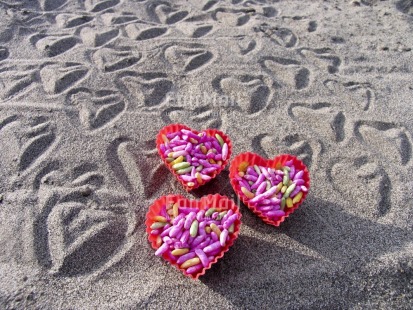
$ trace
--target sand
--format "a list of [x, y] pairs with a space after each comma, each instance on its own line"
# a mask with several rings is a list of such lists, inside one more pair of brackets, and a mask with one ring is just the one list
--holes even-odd
[[[191, 1], [89, 0], [2, 0], [0, 8], [0, 309], [339, 309], [411, 308], [413, 297], [413, 206], [412, 183], [413, 83], [413, 2], [409, 0], [298, 1], [274, 0]], [[311, 191], [303, 205], [278, 228], [266, 225], [241, 203], [243, 222], [239, 238], [229, 252], [198, 281], [191, 280], [157, 257], [147, 241], [144, 220], [148, 206], [161, 195], [172, 193], [192, 198], [217, 193], [236, 199], [228, 178], [228, 167], [217, 179], [192, 193], [186, 193], [162, 163], [156, 152], [154, 137], [164, 125], [177, 122], [183, 123], [195, 129], [218, 128], [229, 135], [234, 146], [233, 156], [246, 150], [270, 158], [282, 153], [295, 154], [308, 165], [311, 177]]]

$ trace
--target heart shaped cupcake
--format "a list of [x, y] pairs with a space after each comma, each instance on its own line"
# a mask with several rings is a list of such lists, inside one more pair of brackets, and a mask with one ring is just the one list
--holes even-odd
[[173, 124], [165, 127], [158, 133], [156, 141], [158, 152], [168, 168], [180, 182], [188, 192], [202, 185], [216, 177], [224, 168], [228, 162], [232, 151], [232, 145], [230, 139], [221, 131], [214, 129], [209, 129], [199, 132], [181, 124]]
[[230, 176], [231, 184], [234, 190], [243, 202], [266, 223], [275, 226], [279, 226], [290, 214], [294, 212], [305, 199], [309, 189], [310, 179], [308, 170], [304, 163], [294, 156], [285, 154], [278, 156], [271, 160], [265, 159], [256, 154], [247, 152], [237, 155], [230, 164]]
[[197, 279], [202, 275], [228, 251], [238, 236], [241, 223], [241, 215], [235, 203], [226, 197], [217, 194], [205, 196], [198, 200], [189, 200], [182, 196], [178, 195], [163, 196], [155, 201], [147, 213], [145, 223], [149, 241], [156, 251], [155, 255], [160, 256], [192, 279]]

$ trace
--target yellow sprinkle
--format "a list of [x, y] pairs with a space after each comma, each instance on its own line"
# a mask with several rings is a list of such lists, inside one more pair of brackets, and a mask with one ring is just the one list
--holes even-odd
[[198, 144], [198, 141], [196, 139], [192, 138], [190, 138], [189, 141], [193, 144]]
[[211, 228], [212, 227], [209, 226], [205, 227], [206, 234], [207, 232], [208, 234], [211, 233]]
[[149, 227], [152, 229], [158, 229], [164, 227], [166, 224], [166, 222], [155, 222]]
[[283, 183], [281, 182], [277, 185], [276, 192], [275, 192], [277, 195], [283, 186]]
[[288, 187], [286, 186], [288, 185], [284, 185], [283, 187], [282, 185], [281, 192], [282, 193], [284, 194]]
[[173, 209], [169, 209], [168, 211], [167, 209], [167, 214], [171, 216], [173, 216]]
[[188, 182], [187, 185], [188, 187], [192, 187], [196, 184], [193, 182]]
[[162, 240], [161, 236], [157, 236], [156, 242], [156, 246], [159, 248], [162, 244]]
[[178, 211], [179, 213], [178, 207], [178, 203], [175, 203], [173, 206], [173, 216], [176, 217], [178, 216]]
[[303, 192], [300, 191], [300, 192], [295, 195], [293, 199], [293, 204], [295, 204], [301, 201], [302, 195], [303, 197]]
[[184, 158], [183, 156], [181, 156], [177, 157], [174, 161], [171, 162], [171, 166], [172, 165], [183, 162]]
[[222, 147], [224, 143], [225, 143], [223, 139], [219, 134], [215, 134], [215, 136], [219, 143], [221, 147]]
[[208, 153], [207, 152], [207, 149], [203, 144], [200, 148], [201, 152], [204, 154]]
[[190, 267], [194, 266], [200, 263], [201, 262], [199, 258], [197, 257], [190, 259], [184, 262], [180, 267], [180, 268], [185, 269], [189, 268]]
[[214, 159], [210, 159], [209, 162], [212, 164], [216, 164], [215, 160]]
[[152, 219], [157, 222], [161, 222], [166, 223], [167, 221], [167, 219], [165, 217], [161, 216], [157, 215], [159, 216], [156, 216]]
[[241, 178], [242, 177], [246, 174], [242, 171], [239, 171], [238, 174]]
[[286, 204], [288, 208], [294, 207], [293, 206], [293, 201], [289, 196], [286, 200]]
[[165, 143], [169, 143], [169, 139], [167, 138], [165, 134], [162, 134], [162, 138], [164, 142]]
[[218, 163], [217, 164], [221, 166], [222, 165], [222, 161], [220, 160], [216, 162]]
[[248, 191], [245, 187], [241, 187], [241, 191], [245, 194], [247, 198], [251, 199], [255, 197], [255, 196], [252, 192]]
[[168, 155], [168, 157], [173, 158], [173, 152], [170, 152]]
[[292, 183], [292, 180], [289, 180], [288, 185], [288, 186], [292, 185], [293, 181]]
[[203, 182], [201, 175], [198, 171], [195, 175], [197, 179], [197, 182], [200, 184], [204, 183]]
[[184, 248], [180, 249], [176, 249], [171, 252], [172, 255], [176, 256], [180, 256], [185, 254], [189, 252], [189, 249], [187, 248]]
[[241, 171], [245, 173], [249, 165], [249, 163], [245, 161], [241, 163], [238, 168], [238, 171]]
[[217, 235], [219, 238], [221, 234], [221, 231], [217, 225], [213, 223], [211, 223], [210, 226], [213, 232], [214, 231]]

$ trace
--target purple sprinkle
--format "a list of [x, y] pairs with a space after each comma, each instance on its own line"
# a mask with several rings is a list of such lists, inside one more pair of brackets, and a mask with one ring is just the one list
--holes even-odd
[[293, 181], [297, 186], [302, 185], [304, 185], [305, 181], [302, 179], [297, 179]]
[[161, 237], [168, 236], [170, 231], [173, 227], [172, 226], [166, 229], [165, 230], [166, 225], [164, 226], [164, 230], [161, 234]]
[[185, 215], [181, 213], [179, 214], [178, 215], [178, 216], [173, 219], [172, 223], [173, 225], [177, 225], [179, 222], [180, 221], [183, 219], [184, 219]]
[[198, 264], [193, 266], [192, 266], [187, 269], [186, 268], [186, 273], [188, 274], [192, 274], [197, 272], [201, 270], [203, 266], [202, 264]]
[[207, 235], [200, 235], [196, 237], [191, 244], [191, 247], [194, 248], [198, 245], [202, 243], [205, 240], [206, 236]]
[[194, 153], [193, 156], [199, 159], [207, 159], [207, 156], [201, 153]]
[[200, 137], [191, 131], [189, 130], [182, 129], [181, 132], [189, 137], [190, 137], [198, 141], [200, 140]]
[[192, 150], [193, 146], [191, 143], [187, 143], [187, 144], [184, 150], [188, 152], [190, 152]]
[[186, 175], [180, 175], [179, 178], [181, 178], [183, 181], [188, 182], [192, 182], [196, 180], [196, 177], [195, 176], [191, 176], [190, 174], [190, 176]]
[[258, 175], [254, 168], [251, 166], [250, 165], [247, 169], [247, 171], [246, 171], [248, 175], [252, 175], [256, 177], [258, 177]]
[[225, 161], [227, 159], [228, 153], [228, 147], [227, 143], [224, 143], [222, 147], [222, 159]]
[[224, 216], [221, 221], [223, 223], [231, 216], [234, 214], [233, 210], [230, 209]]
[[261, 194], [266, 190], [267, 184], [266, 182], [262, 182], [258, 187], [256, 190], [256, 193], [254, 194], [259, 195]]
[[160, 256], [166, 252], [169, 248], [168, 244], [165, 243], [163, 244], [159, 247], [155, 253], [156, 256]]
[[168, 139], [172, 139], [179, 135], [180, 134], [179, 131], [178, 132], [170, 133], [166, 134], [166, 136]]
[[248, 183], [249, 182], [247, 182], [241, 178], [242, 179], [237, 181], [239, 181], [239, 185], [242, 187], [244, 187], [249, 191], [251, 191], [251, 189]]
[[202, 210], [198, 211], [198, 212], [196, 216], [196, 219], [200, 222], [201, 222], [203, 218], [206, 211], [205, 210]]
[[277, 187], [275, 186], [273, 187], [272, 187], [267, 191], [262, 194], [256, 196], [249, 201], [250, 202], [260, 202], [260, 201], [273, 195], [274, 195], [277, 189]]
[[291, 166], [289, 174], [290, 179], [293, 179], [295, 175], [295, 167], [293, 166]]
[[212, 143], [214, 147], [217, 151], [219, 153], [223, 152], [222, 151], [222, 149], [220, 145], [217, 140], [213, 139], [215, 140], [212, 140]]
[[207, 253], [211, 252], [221, 247], [221, 245], [219, 241], [217, 241], [209, 245], [202, 250], [206, 253]]
[[207, 153], [206, 157], [209, 159], [213, 159], [215, 157], [215, 153], [211, 152], [209, 153]]
[[296, 187], [290, 195], [289, 197], [292, 198], [296, 196], [301, 190], [301, 186], [296, 186]]
[[192, 161], [192, 157], [191, 156], [187, 154], [185, 157], [186, 157], [186, 161], [190, 163], [191, 165]]
[[293, 164], [293, 160], [290, 160], [288, 161], [283, 165], [291, 167]]
[[203, 165], [203, 167], [208, 168], [212, 167], [211, 166], [211, 162], [210, 164], [208, 161], [200, 159], [199, 162], [199, 163]]
[[201, 235], [206, 235], [205, 228], [206, 224], [207, 223], [203, 221], [199, 223], [198, 230], [198, 234]]
[[265, 167], [259, 166], [260, 169], [262, 173], [265, 177], [265, 179], [266, 177], [269, 181], [271, 178], [270, 174], [269, 174], [267, 169]]
[[274, 210], [276, 211], [271, 211], [267, 213], [266, 212], [266, 216], [271, 217], [280, 217], [285, 215], [285, 212], [281, 210]]
[[259, 175], [259, 176], [255, 182], [251, 187], [251, 189], [257, 189], [262, 183], [263, 181], [264, 183], [265, 178], [264, 174], [263, 174]]
[[196, 212], [192, 211], [186, 216], [186, 219], [184, 223], [184, 229], [190, 229], [191, 226], [196, 217]]
[[274, 206], [272, 205], [270, 206], [268, 206], [258, 207], [260, 211], [265, 212], [266, 212], [270, 211], [274, 209]]
[[165, 145], [163, 144], [161, 144], [160, 147], [161, 152], [164, 153], [165, 153], [166, 149]]
[[202, 249], [209, 245], [211, 241], [211, 238], [209, 237], [207, 237], [204, 241], [194, 248], [197, 249], [195, 248], [200, 248]]
[[236, 214], [231, 215], [226, 221], [224, 221], [223, 225], [224, 229], [229, 229], [230, 226], [238, 219], [238, 215]]
[[195, 249], [195, 253], [199, 258], [203, 266], [206, 267], [209, 265], [209, 261], [207, 256], [206, 255], [203, 250], [199, 249]]
[[202, 180], [207, 181], [211, 180], [212, 178], [209, 176], [201, 173], [201, 176]]
[[303, 185], [302, 187], [301, 185], [301, 189], [303, 192], [307, 192], [308, 191], [307, 187]]
[[211, 149], [212, 145], [211, 147], [211, 142], [207, 141], [209, 142], [205, 142], [204, 146], [205, 144], [205, 146], [208, 150]]
[[305, 171], [301, 170], [300, 171], [296, 173], [294, 177], [294, 181], [302, 178], [304, 174], [304, 172]]
[[217, 156], [216, 154], [214, 160], [217, 161], [219, 161], [223, 159], [221, 154], [217, 154]]
[[195, 252], [188, 252], [188, 253], [181, 256], [180, 256], [176, 262], [176, 263], [180, 265], [181, 264], [188, 260], [196, 257], [196, 256]]
[[211, 237], [214, 242], [219, 240], [218, 235], [213, 231], [212, 230], [210, 234], [211, 236]]
[[152, 230], [150, 234], [156, 236], [158, 236], [161, 232], [161, 230], [159, 229], [156, 229]]
[[174, 147], [173, 146], [172, 151], [175, 152], [181, 151], [185, 150], [186, 146], [187, 145], [182, 145]]
[[222, 247], [224, 247], [226, 243], [228, 236], [228, 231], [229, 230], [225, 229], [221, 232], [220, 239], [220, 243]]
[[244, 174], [244, 179], [247, 179], [245, 180], [256, 182], [258, 178], [256, 176], [247, 174], [245, 176]]
[[200, 172], [203, 174], [210, 174], [216, 171], [217, 169], [213, 167], [209, 167], [211, 168], [205, 168]]

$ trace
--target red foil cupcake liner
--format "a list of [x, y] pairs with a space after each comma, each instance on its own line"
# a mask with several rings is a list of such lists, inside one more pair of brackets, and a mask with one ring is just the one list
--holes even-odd
[[272, 159], [265, 159], [255, 153], [246, 152], [238, 155], [233, 159], [230, 165], [230, 173], [229, 175], [232, 187], [238, 196], [246, 206], [262, 219], [266, 223], [277, 227], [291, 214], [300, 206], [307, 196], [308, 192], [303, 192], [303, 196], [299, 202], [293, 205], [293, 207], [284, 209], [285, 215], [276, 220], [267, 217], [259, 210], [255, 206], [248, 203], [249, 199], [239, 194], [242, 192], [239, 184], [235, 177], [238, 173], [238, 168], [242, 162], [248, 162], [250, 166], [256, 165], [276, 169], [281, 169], [288, 161], [292, 160], [294, 165], [297, 170], [304, 170], [303, 179], [308, 190], [310, 186], [310, 177], [308, 169], [304, 163], [293, 155], [285, 154], [279, 155]]
[[205, 210], [213, 207], [219, 211], [232, 210], [234, 214], [238, 214], [238, 218], [235, 222], [234, 229], [234, 233], [230, 234], [229, 240], [226, 243], [219, 254], [215, 256], [214, 260], [211, 261], [207, 267], [205, 267], [198, 272], [193, 274], [187, 274], [185, 269], [180, 268], [180, 266], [170, 259], [168, 255], [165, 253], [161, 256], [168, 262], [179, 270], [185, 275], [193, 279], [197, 279], [201, 276], [205, 274], [205, 272], [225, 254], [233, 244], [238, 237], [241, 224], [241, 214], [238, 208], [233, 201], [226, 197], [217, 194], [205, 196], [198, 200], [190, 200], [180, 195], [173, 195], [163, 196], [158, 199], [150, 206], [146, 216], [146, 231], [148, 235], [148, 239], [151, 245], [155, 250], [158, 249], [156, 242], [157, 236], [151, 235], [151, 230], [150, 226], [156, 221], [152, 220], [155, 216], [160, 215], [161, 210], [164, 205], [177, 203], [178, 201], [180, 207], [184, 207], [193, 208], [197, 210]]
[[187, 186], [185, 181], [179, 178], [179, 174], [175, 172], [167, 161], [160, 149], [160, 145], [164, 143], [162, 136], [169, 133], [173, 133], [179, 131], [183, 129], [189, 130], [196, 134], [200, 132], [182, 124], [172, 124], [164, 127], [160, 130], [156, 138], [156, 143], [158, 152], [167, 167], [182, 185], [185, 189], [188, 192], [197, 188], [209, 182], [217, 176], [225, 167], [228, 163], [230, 159], [232, 152], [232, 145], [231, 141], [228, 136], [221, 131], [216, 129], [206, 129], [205, 132], [210, 136], [215, 136], [215, 134], [219, 134], [223, 138], [224, 142], [228, 144], [228, 152], [227, 159], [223, 162], [221, 167], [213, 173], [208, 176], [211, 176], [211, 180], [206, 181], [202, 184], [196, 183], [194, 186], [190, 187]]

